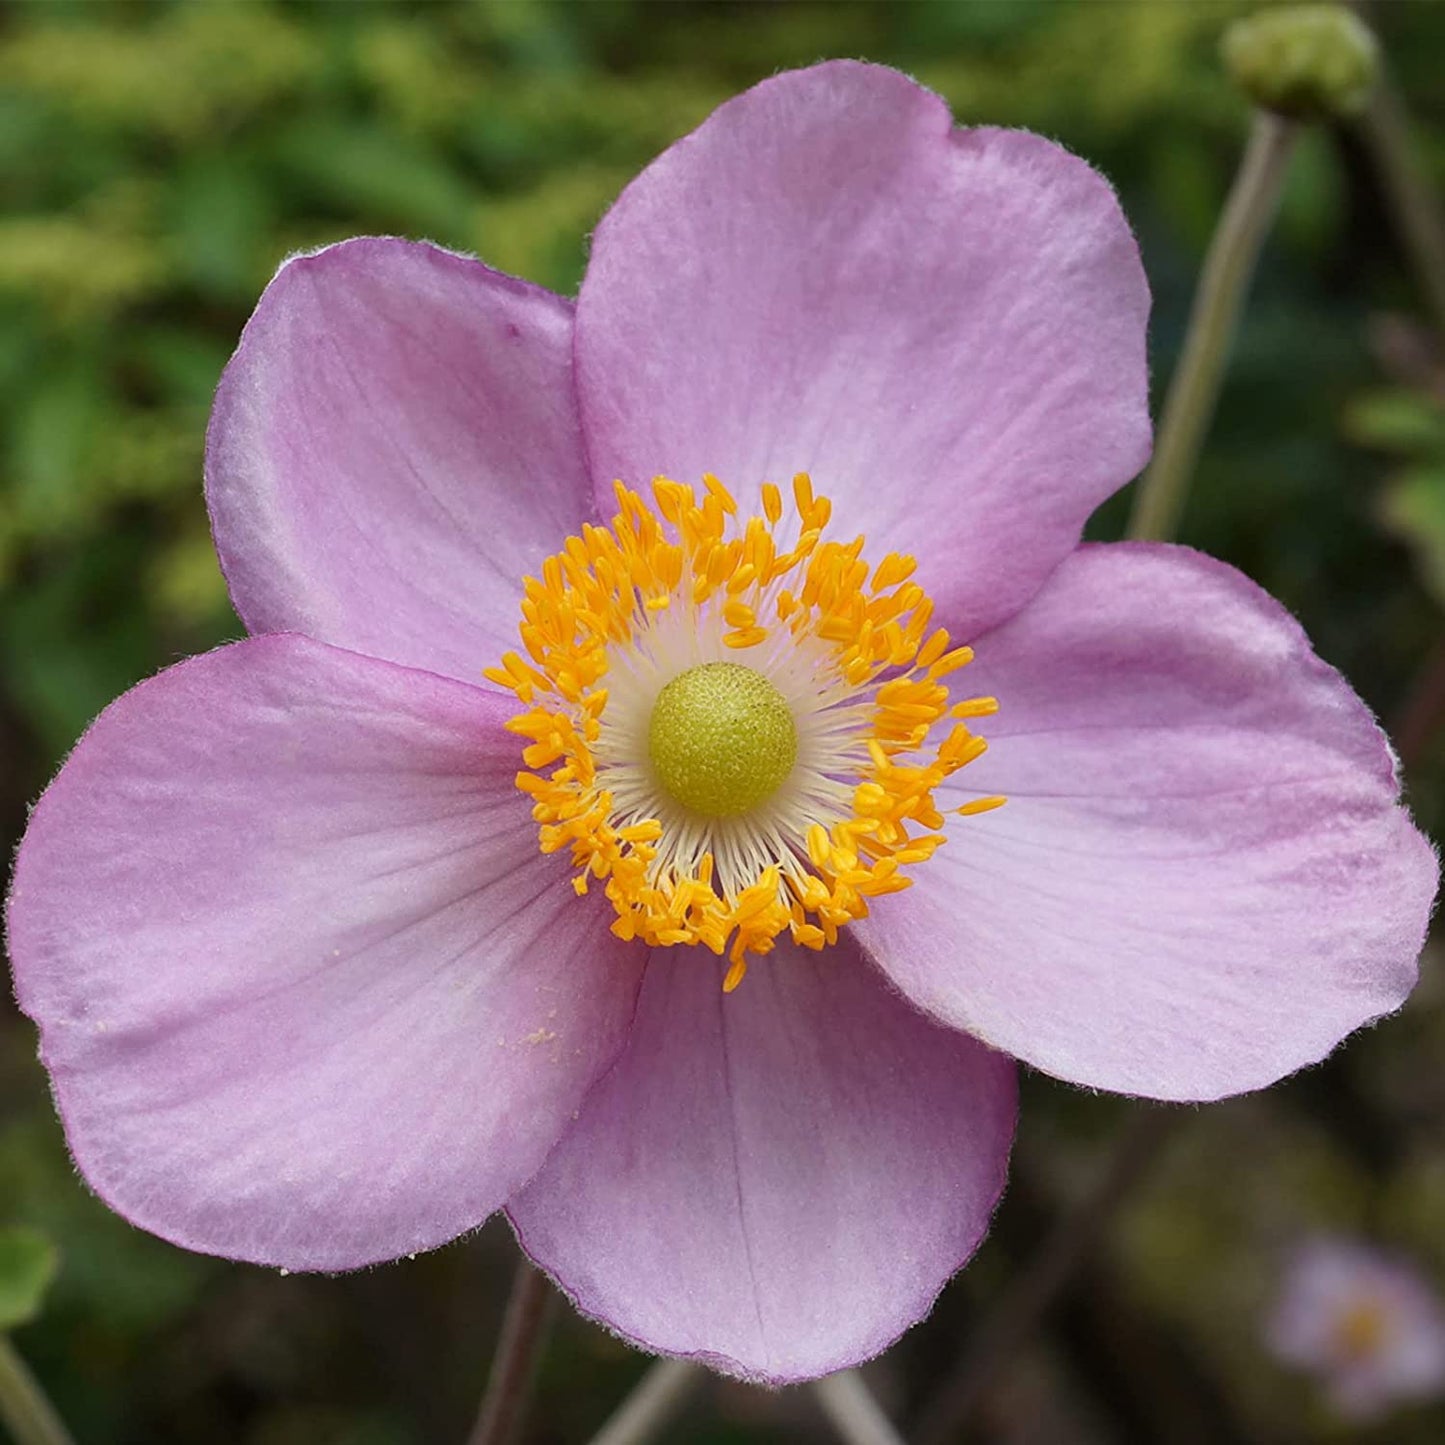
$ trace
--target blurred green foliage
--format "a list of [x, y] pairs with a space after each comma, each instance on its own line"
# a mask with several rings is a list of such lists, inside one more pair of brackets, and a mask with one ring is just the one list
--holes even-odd
[[[91, 716], [141, 676], [239, 633], [212, 551], [199, 478], [213, 386], [259, 292], [286, 253], [362, 232], [422, 235], [563, 291], [580, 279], [589, 230], [628, 177], [729, 94], [778, 69], [845, 54], [897, 64], [943, 92], [961, 122], [1024, 125], [1052, 134], [1111, 175], [1136, 226], [1157, 300], [1152, 340], [1156, 380], [1168, 377], [1200, 259], [1232, 173], [1248, 117], [1217, 63], [1218, 37], [1243, 4], [905, 0], [642, 3], [638, 0], [477, 0], [473, 3], [12, 3], [0, 18], [0, 791], [7, 837]], [[1057, 1402], [1063, 1424], [1033, 1437], [1006, 1380], [978, 1438], [1101, 1441], [1337, 1438], [1338, 1430], [1258, 1352], [1256, 1320], [1278, 1246], [1312, 1224], [1361, 1229], [1403, 1242], [1445, 1281], [1445, 1011], [1436, 980], [1394, 1021], [1283, 1090], [1200, 1114], [1130, 1214], [1116, 1248], [1048, 1338], [1014, 1368]], [[341, 1280], [293, 1280], [191, 1256], [132, 1230], [84, 1192], [66, 1160], [26, 1022], [0, 1013], [0, 1222], [42, 1226], [65, 1260], [45, 1318], [18, 1336], [84, 1441], [409, 1442], [459, 1438], [481, 1383], [509, 1264], [504, 1230], [408, 1265]], [[1437, 371], [1394, 364], [1378, 318], [1419, 304], [1359, 145], [1322, 131], [1301, 145], [1186, 519], [1184, 539], [1234, 561], [1284, 599], [1387, 721], [1418, 703], [1445, 602], [1445, 425]], [[952, 1360], [960, 1335], [1033, 1244], [1039, 1208], [1075, 1193], [1118, 1117], [1117, 1105], [1031, 1083], [1011, 1197], [981, 1258], [885, 1364], [891, 1406], [906, 1416]], [[585, 1440], [640, 1368], [627, 1348], [568, 1316], [545, 1368], [535, 1441]], [[1418, 115], [1427, 169], [1445, 182], [1445, 6], [1377, 6], [1387, 56]], [[805, 1439], [819, 1428], [804, 1406], [722, 1385], [684, 1437], [696, 1441]], [[1437, 734], [1408, 761], [1412, 803], [1428, 826], [1445, 825], [1445, 752]], [[1133, 1401], [1097, 1365], [1101, 1337], [1154, 1382]], [[1439, 1440], [1441, 1414], [1421, 1411], [1377, 1440]], [[1135, 1331], [1099, 1335], [1099, 1300]], [[1096, 518], [1095, 535], [1118, 535], [1124, 502]]]
[[1430, 390], [1399, 388], [1366, 393], [1357, 400], [1348, 416], [1349, 435], [1400, 460], [1384, 488], [1382, 519], [1414, 547], [1421, 577], [1445, 609], [1445, 368]]
[[55, 1247], [45, 1234], [32, 1226], [0, 1226], [0, 1332], [28, 1322], [39, 1313], [44, 1297], [58, 1266], [58, 1256]]

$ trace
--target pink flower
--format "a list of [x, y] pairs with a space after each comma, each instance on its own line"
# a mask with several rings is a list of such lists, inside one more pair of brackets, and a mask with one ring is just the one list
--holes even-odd
[[1078, 545], [1084, 519], [1146, 460], [1145, 285], [1135, 244], [1107, 183], [1056, 145], [1022, 132], [954, 129], [940, 100], [888, 69], [838, 62], [775, 78], [731, 102], [639, 176], [598, 228], [581, 298], [574, 304], [428, 245], [364, 238], [290, 261], [266, 291], [218, 390], [206, 477], [219, 553], [250, 639], [172, 668], [120, 699], [94, 724], [36, 808], [16, 869], [9, 925], [19, 1000], [36, 1022], [76, 1163], [114, 1209], [182, 1246], [296, 1269], [341, 1270], [441, 1244], [505, 1207], [524, 1247], [585, 1312], [647, 1347], [779, 1383], [819, 1375], [879, 1352], [920, 1316], [978, 1244], [1003, 1186], [1015, 1115], [1015, 1058], [1085, 1086], [1191, 1101], [1255, 1089], [1324, 1056], [1351, 1030], [1398, 1007], [1411, 989], [1436, 880], [1435, 856], [1402, 812], [1390, 749], [1364, 707], [1280, 607], [1234, 570], [1181, 547]]
[[1445, 1393], [1445, 1310], [1433, 1289], [1410, 1264], [1355, 1241], [1322, 1235], [1301, 1245], [1291, 1261], [1266, 1327], [1266, 1341], [1278, 1359], [1314, 1374], [1324, 1384], [1333, 1407], [1344, 1417], [1357, 1420], [1377, 1419], [1395, 1404], [1436, 1398]]

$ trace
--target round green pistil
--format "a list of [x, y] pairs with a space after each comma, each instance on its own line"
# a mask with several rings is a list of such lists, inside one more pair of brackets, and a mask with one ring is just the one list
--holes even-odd
[[789, 776], [797, 757], [797, 732], [786, 699], [766, 677], [751, 668], [731, 662], [712, 662], [693, 667], [670, 681], [659, 693], [650, 721], [649, 752], [658, 781], [677, 802], [697, 813], [717, 819], [741, 815], [769, 799]]

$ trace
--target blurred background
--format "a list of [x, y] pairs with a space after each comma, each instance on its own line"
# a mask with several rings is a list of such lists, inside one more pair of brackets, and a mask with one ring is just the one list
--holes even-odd
[[[1110, 175], [1138, 232], [1156, 300], [1151, 345], [1157, 390], [1174, 363], [1195, 275], [1247, 132], [1248, 110], [1217, 60], [1221, 30], [1246, 7], [1224, 3], [952, 3], [477, 0], [477, 4], [11, 3], [0, 10], [0, 826], [8, 857], [32, 802], [91, 717], [121, 690], [181, 657], [239, 635], [210, 546], [200, 482], [203, 435], [214, 385], [257, 296], [286, 252], [369, 231], [427, 237], [564, 292], [579, 282], [590, 229], [625, 180], [724, 98], [775, 70], [841, 54], [896, 64], [943, 93], [960, 121], [1024, 125], [1055, 137]], [[1364, 1424], [1341, 1418], [1315, 1380], [1271, 1355], [1262, 1338], [1291, 1249], [1322, 1230], [1393, 1250], [1429, 1291], [1445, 1290], [1445, 985], [1437, 952], [1405, 1013], [1355, 1038], [1328, 1063], [1264, 1094], [1189, 1112], [1143, 1147], [1136, 1181], [1040, 1328], [998, 1365], [966, 1428], [938, 1439], [1048, 1442], [1441, 1441], [1445, 1409], [1425, 1401]], [[1350, 127], [1312, 129], [1296, 157], [1180, 536], [1238, 565], [1284, 601], [1397, 735], [1416, 817], [1438, 837], [1445, 820], [1445, 354], [1367, 147]], [[498, 1225], [430, 1256], [345, 1278], [297, 1278], [189, 1255], [131, 1229], [90, 1197], [68, 1163], [29, 1026], [0, 988], [0, 1226], [36, 1226], [57, 1251], [52, 1287], [13, 1338], [83, 1444], [197, 1441], [254, 1445], [413, 1445], [462, 1440], [477, 1405], [516, 1255]], [[896, 1421], [917, 1427], [1056, 1220], [1087, 1193], [1137, 1109], [1029, 1077], [1013, 1179], [991, 1238], [933, 1313], [867, 1375]], [[644, 1370], [644, 1358], [559, 1307], [527, 1441], [584, 1442]], [[1371, 9], [1427, 175], [1445, 186], [1445, 4], [1393, 3]], [[827, 1439], [810, 1393], [765, 1394], [717, 1381], [665, 1438], [706, 1442]], [[1127, 498], [1094, 519], [1094, 536], [1120, 535]]]

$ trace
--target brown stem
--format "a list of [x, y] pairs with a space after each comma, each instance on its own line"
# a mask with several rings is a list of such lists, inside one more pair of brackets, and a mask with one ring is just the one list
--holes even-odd
[[1403, 100], [1396, 89], [1386, 81], [1377, 87], [1359, 123], [1360, 133], [1372, 157], [1394, 227], [1410, 259], [1437, 329], [1445, 336], [1445, 215], [1420, 165]]
[[1424, 760], [1429, 745], [1438, 731], [1445, 727], [1445, 641], [1440, 641], [1427, 655], [1413, 679], [1391, 731], [1402, 767], [1410, 771]]
[[467, 1445], [509, 1445], [515, 1438], [526, 1415], [553, 1294], [548, 1280], [525, 1259], [519, 1262], [505, 1312], [500, 1336], [479, 1414]]
[[1118, 1206], [1156, 1158], [1165, 1137], [1184, 1114], [1180, 1111], [1145, 1105], [1128, 1125], [1099, 1178], [1081, 1201], [1057, 1220], [1044, 1242], [968, 1342], [942, 1388], [920, 1413], [915, 1445], [947, 1445], [994, 1380], [1002, 1364], [1016, 1354], [1105, 1233]]

